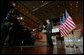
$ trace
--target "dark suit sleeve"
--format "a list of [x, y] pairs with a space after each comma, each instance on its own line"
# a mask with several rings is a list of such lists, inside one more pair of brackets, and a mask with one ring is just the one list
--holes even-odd
[[46, 27], [47, 33], [49, 33], [51, 32], [52, 34], [52, 24], [50, 23], [51, 24], [47, 24], [47, 29]]
[[50, 25], [50, 31], [52, 34], [52, 22]]

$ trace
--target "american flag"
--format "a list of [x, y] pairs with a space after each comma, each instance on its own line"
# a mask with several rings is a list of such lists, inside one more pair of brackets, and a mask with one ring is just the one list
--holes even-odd
[[76, 26], [72, 19], [68, 13], [69, 12], [65, 11], [66, 18], [66, 22], [64, 23], [67, 27], [68, 28], [67, 32], [69, 33], [73, 31], [71, 30], [73, 30], [77, 27]]
[[62, 22], [61, 20], [62, 24], [60, 28], [60, 32], [62, 37], [64, 36], [67, 37], [70, 35], [67, 31], [67, 28], [64, 23], [66, 22], [65, 16], [63, 14], [63, 20]]
[[[65, 36], [68, 37], [72, 34], [69, 33], [74, 29], [76, 28], [76, 26], [72, 19], [69, 15], [67, 11], [65, 11], [66, 19], [65, 18], [64, 14], [63, 17], [63, 21], [61, 27], [60, 25], [60, 30], [61, 36]], [[61, 22], [61, 21], [60, 20], [60, 22]]]

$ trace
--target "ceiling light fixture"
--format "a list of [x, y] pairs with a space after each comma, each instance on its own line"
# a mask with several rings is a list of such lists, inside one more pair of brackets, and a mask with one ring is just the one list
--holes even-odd
[[20, 17], [21, 21], [23, 18], [24, 17]]

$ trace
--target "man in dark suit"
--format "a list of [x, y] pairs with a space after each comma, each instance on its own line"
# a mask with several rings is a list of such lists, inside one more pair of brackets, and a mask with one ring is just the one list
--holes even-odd
[[47, 24], [46, 28], [47, 34], [46, 32], [47, 36], [47, 42], [48, 46], [53, 46], [53, 43], [51, 38], [52, 28], [52, 24], [48, 18], [46, 21]]

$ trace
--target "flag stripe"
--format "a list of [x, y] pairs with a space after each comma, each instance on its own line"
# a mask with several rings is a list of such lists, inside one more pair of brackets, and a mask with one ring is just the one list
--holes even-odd
[[71, 28], [72, 29], [73, 28], [71, 24], [67, 21], [66, 22]]
[[69, 28], [70, 26], [70, 31], [67, 33], [69, 33], [74, 29], [76, 28], [76, 26], [73, 28], [71, 28], [71, 27], [67, 22], [65, 23]]
[[66, 21], [70, 22], [70, 23], [74, 28], [75, 24], [68, 20]]
[[61, 31], [61, 35], [63, 36], [63, 31]]
[[63, 28], [68, 32], [68, 31], [63, 24]]
[[61, 25], [60, 30], [61, 36], [63, 36], [62, 26]]
[[[66, 31], [63, 31], [63, 33], [67, 38], [68, 34], [66, 33]], [[63, 29], [64, 30], [64, 29]]]
[[66, 21], [65, 24], [70, 31], [71, 29], [72, 28], [68, 27], [67, 23], [66, 25]]
[[60, 32], [61, 36], [63, 36], [62, 32]]
[[69, 20], [72, 19], [70, 18], [66, 20], [72, 23], [70, 24], [73, 24], [75, 27], [75, 23], [71, 21], [73, 20]]
[[73, 24], [68, 18], [67, 21], [71, 23], [71, 24], [75, 26], [74, 22]]
[[63, 27], [63, 30], [62, 30], [65, 35], [67, 36], [67, 33], [64, 27], [65, 26], [61, 26]]
[[63, 32], [61, 32], [61, 36], [63, 36]]
[[65, 34], [64, 31], [63, 27], [61, 30], [62, 30], [63, 34]]
[[65, 24], [63, 24], [63, 25], [67, 32], [69, 31], [69, 30]]
[[74, 27], [67, 19], [66, 23], [67, 21], [69, 25], [73, 28]]
[[61, 29], [63, 36], [64, 36], [68, 37], [69, 35], [66, 31], [63, 26], [60, 27], [63, 29]]
[[71, 31], [72, 27], [68, 25], [67, 21], [65, 24], [70, 28]]
[[60, 29], [61, 31], [61, 35], [63, 35], [62, 25]]
[[68, 19], [69, 17], [69, 20], [73, 21], [71, 17], [69, 15]]
[[62, 24], [62, 29], [61, 29], [63, 32], [64, 36], [68, 37], [69, 35], [66, 31], [63, 25]]

